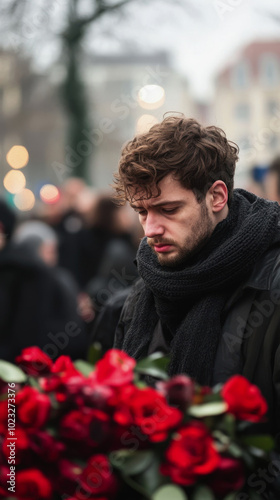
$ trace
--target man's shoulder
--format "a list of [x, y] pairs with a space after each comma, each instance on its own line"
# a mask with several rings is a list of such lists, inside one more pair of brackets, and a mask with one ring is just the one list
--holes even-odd
[[270, 290], [276, 288], [280, 288], [280, 240], [267, 250], [256, 263], [246, 283], [247, 287], [266, 290]]

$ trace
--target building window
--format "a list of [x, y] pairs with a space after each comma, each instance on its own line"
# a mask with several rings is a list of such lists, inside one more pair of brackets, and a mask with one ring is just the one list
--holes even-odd
[[277, 59], [274, 55], [270, 54], [264, 54], [260, 59], [260, 80], [263, 85], [267, 86], [272, 87], [278, 84], [279, 82], [279, 64]]
[[249, 64], [245, 61], [241, 61], [238, 65], [234, 67], [232, 74], [232, 83], [234, 88], [243, 89], [241, 88], [246, 88], [249, 86], [250, 80], [250, 69]]
[[239, 120], [245, 121], [243, 120], [248, 120], [250, 116], [250, 111], [249, 104], [247, 103], [240, 103], [236, 105], [234, 112], [235, 117]]

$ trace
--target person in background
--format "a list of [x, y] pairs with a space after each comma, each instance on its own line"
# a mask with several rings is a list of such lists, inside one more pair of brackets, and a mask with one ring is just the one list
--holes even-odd
[[266, 179], [268, 171], [268, 166], [266, 165], [254, 165], [256, 166], [252, 167], [249, 173], [250, 179], [249, 177], [249, 181], [247, 184], [246, 189], [260, 197], [265, 198], [266, 196], [266, 191], [265, 187], [266, 183]]
[[269, 166], [267, 175], [265, 181], [265, 197], [270, 200], [279, 202], [280, 204], [280, 158], [278, 155], [272, 162]]
[[[27, 243], [28, 237], [32, 239], [30, 228], [22, 230], [21, 244], [12, 241], [12, 235], [16, 220], [15, 215], [5, 202], [1, 200], [0, 207], [0, 232], [1, 236], [0, 265], [0, 358], [12, 362], [25, 346], [38, 346], [46, 352], [52, 359], [56, 359], [59, 355], [69, 355], [72, 359], [86, 358], [88, 345], [88, 340], [84, 322], [79, 314], [76, 291], [60, 279], [54, 266], [55, 260], [54, 251], [41, 246], [39, 230], [36, 231], [36, 242], [33, 238], [34, 249], [31, 249], [31, 242]], [[49, 231], [45, 228], [40, 233], [46, 235]], [[24, 230], [26, 236], [24, 245], [23, 242], [23, 235]], [[48, 261], [48, 265], [43, 260]]]
[[43, 222], [35, 220], [30, 220], [22, 223], [17, 227], [13, 235], [12, 241], [20, 245], [42, 261], [48, 266], [55, 267], [56, 275], [57, 278], [66, 289], [70, 289], [75, 295], [78, 302], [78, 310], [83, 320], [87, 323], [91, 323], [94, 317], [93, 305], [88, 294], [80, 290], [78, 285], [70, 271], [58, 265], [59, 257], [58, 238], [54, 230], [47, 224]]
[[90, 273], [93, 277], [88, 283], [86, 289], [93, 301], [97, 315], [99, 310], [114, 293], [130, 286], [138, 276], [137, 269], [134, 262], [137, 248], [135, 243], [133, 231], [136, 230], [134, 217], [131, 217], [131, 208], [126, 206], [121, 207], [117, 205], [111, 195], [102, 195], [96, 205], [95, 218], [95, 223], [92, 229], [92, 241], [91, 252], [89, 256], [93, 265], [87, 264], [84, 270]]
[[60, 187], [59, 196], [55, 203], [42, 205], [38, 215], [38, 219], [48, 224], [55, 232], [58, 238], [58, 262], [59, 266], [69, 271], [79, 286], [81, 291], [85, 288], [85, 282], [83, 264], [85, 258], [83, 244], [87, 230], [94, 212], [94, 208], [96, 197], [95, 193], [88, 187], [82, 179], [71, 177], [64, 182]]

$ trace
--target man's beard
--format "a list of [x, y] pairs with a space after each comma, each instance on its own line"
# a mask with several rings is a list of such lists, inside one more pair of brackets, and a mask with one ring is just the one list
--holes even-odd
[[[201, 204], [201, 217], [196, 226], [191, 228], [191, 232], [186, 238], [183, 244], [179, 246], [174, 240], [170, 240], [163, 239], [162, 241], [158, 238], [151, 238], [147, 241], [157, 258], [160, 265], [174, 268], [181, 266], [188, 261], [202, 249], [212, 234], [215, 227], [214, 222], [210, 219], [207, 207], [204, 200]], [[163, 245], [161, 244], [172, 245], [175, 252], [159, 253], [154, 250], [154, 245]]]

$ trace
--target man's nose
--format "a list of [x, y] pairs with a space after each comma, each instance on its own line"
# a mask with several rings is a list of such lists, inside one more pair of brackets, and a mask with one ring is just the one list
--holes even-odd
[[162, 222], [160, 216], [156, 214], [148, 214], [144, 225], [144, 230], [145, 234], [148, 238], [152, 238], [156, 236], [162, 236], [164, 232], [164, 228], [161, 222]]

